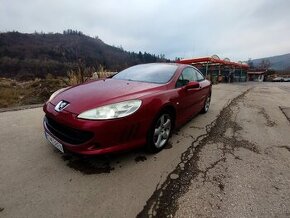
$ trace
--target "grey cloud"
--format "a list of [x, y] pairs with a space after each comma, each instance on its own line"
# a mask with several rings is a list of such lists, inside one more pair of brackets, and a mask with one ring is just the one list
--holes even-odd
[[124, 49], [135, 51], [145, 51], [157, 54], [164, 53], [168, 58], [199, 56], [217, 54], [223, 57], [227, 56], [234, 60], [245, 60], [249, 58], [261, 57], [290, 52], [290, 44], [288, 40], [290, 33], [290, 16], [288, 12], [290, 2], [286, 0], [258, 0], [254, 1], [246, 0], [206, 0], [200, 1], [186, 0], [182, 1], [164, 0], [141, 0], [137, 1], [131, 0], [115, 1], [111, 0], [101, 1], [88, 0], [84, 1], [77, 0], [71, 1], [65, 0], [61, 1], [55, 0], [0, 0], [0, 31], [16, 30], [26, 32], [42, 31], [47, 32], [60, 32], [68, 28], [77, 29], [92, 36], [98, 36], [107, 43], [115, 45], [122, 45]]

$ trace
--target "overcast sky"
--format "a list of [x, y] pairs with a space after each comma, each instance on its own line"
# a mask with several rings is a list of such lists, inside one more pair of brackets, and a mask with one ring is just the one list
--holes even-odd
[[170, 0], [62, 0], [0, 0], [0, 31], [4, 32], [13, 30], [30, 33], [37, 31], [50, 32], [61, 32], [67, 29], [73, 29], [81, 31], [85, 34], [92, 36], [99, 36], [105, 43], [122, 47], [126, 50], [148, 52], [156, 54], [164, 54], [168, 58], [182, 57], [187, 58], [199, 56], [209, 56], [216, 54], [222, 58], [228, 57], [234, 61], [271, 56], [281, 54], [290, 53], [290, 0], [186, 0], [182, 1]]

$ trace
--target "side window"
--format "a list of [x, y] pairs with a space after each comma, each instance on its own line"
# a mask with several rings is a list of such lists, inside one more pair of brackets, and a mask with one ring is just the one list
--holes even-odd
[[182, 73], [178, 79], [176, 83], [176, 88], [181, 87], [185, 85], [187, 85], [188, 82], [193, 81], [197, 81], [197, 76], [195, 70], [193, 68], [187, 67], [189, 68], [185, 68]]
[[200, 72], [196, 71], [195, 70], [197, 79], [198, 83], [199, 82], [204, 80], [205, 78], [204, 77]]

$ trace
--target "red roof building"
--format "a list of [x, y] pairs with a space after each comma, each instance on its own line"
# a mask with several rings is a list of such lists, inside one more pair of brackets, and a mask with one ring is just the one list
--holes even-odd
[[243, 82], [247, 81], [247, 71], [249, 67], [247, 64], [240, 62], [233, 62], [226, 58], [222, 60], [216, 55], [211, 56], [213, 57], [204, 57], [196, 58], [184, 59], [176, 61], [177, 63], [188, 64], [192, 65], [198, 68], [204, 75], [206, 77], [212, 81], [213, 82]]

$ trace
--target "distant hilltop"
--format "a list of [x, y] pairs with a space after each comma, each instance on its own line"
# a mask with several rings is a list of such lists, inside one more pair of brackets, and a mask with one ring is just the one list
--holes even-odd
[[92, 37], [85, 35], [81, 32], [72, 30], [67, 30], [62, 33], [38, 33], [26, 34], [18, 32], [14, 32], [0, 33], [0, 76], [21, 78], [30, 77], [43, 77], [48, 74], [63, 76], [69, 71], [78, 68], [79, 66], [88, 67], [96, 69], [100, 66], [110, 71], [118, 71], [130, 66], [142, 63], [167, 61], [163, 55], [158, 56], [144, 52], [132, 52], [126, 51], [121, 47], [110, 46], [97, 37]]
[[269, 57], [257, 59], [250, 60], [253, 62], [254, 66], [254, 67], [258, 67], [264, 59], [265, 60], [269, 60], [270, 64], [270, 68], [277, 71], [290, 71], [290, 53], [282, 55], [281, 55]]

